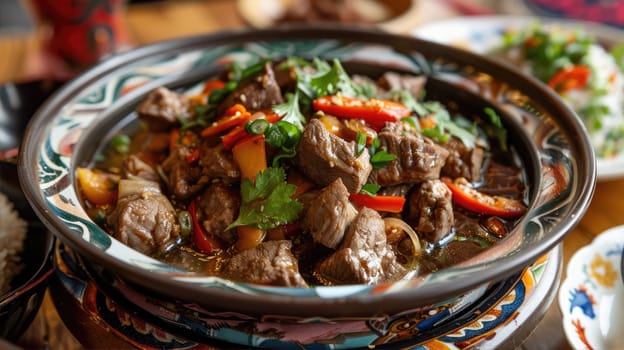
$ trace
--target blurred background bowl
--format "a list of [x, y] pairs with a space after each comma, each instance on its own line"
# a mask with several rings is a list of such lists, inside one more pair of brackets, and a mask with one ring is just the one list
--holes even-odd
[[39, 105], [61, 84], [53, 81], [33, 81], [24, 83], [11, 83], [0, 86], [0, 193], [6, 196], [21, 219], [25, 220], [28, 226], [21, 256], [22, 269], [12, 280], [11, 289], [0, 297], [0, 338], [15, 342], [28, 327], [36, 315], [43, 299], [50, 278], [53, 272], [52, 255], [55, 238], [38, 219], [25, 197], [18, 180], [16, 158], [27, 124]]
[[307, 23], [320, 22], [333, 22], [354, 25], [375, 27], [393, 33], [406, 33], [417, 23], [420, 13], [418, 0], [281, 0], [238, 0], [237, 4], [240, 16], [251, 26], [258, 28], [263, 28], [289, 22], [303, 22]]

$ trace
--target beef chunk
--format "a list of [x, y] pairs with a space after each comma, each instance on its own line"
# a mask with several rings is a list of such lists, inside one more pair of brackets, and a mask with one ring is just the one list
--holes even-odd
[[438, 145], [428, 138], [416, 133], [412, 132], [405, 123], [399, 122], [397, 123], [387, 123], [385, 127], [379, 132], [378, 137], [382, 148], [392, 154], [396, 155], [396, 159], [390, 162], [384, 167], [380, 169], [373, 170], [369, 179], [372, 183], [376, 183], [382, 186], [389, 186], [424, 181], [430, 179], [435, 179], [439, 178], [441, 169], [445, 163], [449, 153], [446, 149]]
[[385, 227], [384, 222], [378, 212], [368, 208], [363, 208], [350, 225], [338, 250], [319, 265], [319, 272], [322, 277], [334, 284], [365, 284], [382, 283], [393, 279], [405, 273], [405, 268], [396, 261], [396, 256], [386, 240]]
[[141, 104], [136, 109], [139, 118], [145, 122], [151, 131], [162, 131], [170, 128], [178, 123], [178, 116], [186, 118], [190, 118], [189, 105], [189, 98], [183, 95], [180, 95], [175, 92], [163, 87], [159, 87], [148, 94]]
[[[115, 209], [108, 218], [108, 223], [113, 229], [115, 238], [132, 248], [147, 255], [164, 252], [174, 244], [179, 236], [180, 229], [176, 219], [175, 210], [167, 198], [158, 189], [158, 184], [147, 181], [120, 180], [120, 198]], [[131, 191], [123, 190], [124, 185], [140, 187], [142, 183], [151, 184], [142, 188], [136, 188]]]
[[198, 205], [202, 221], [202, 225], [207, 232], [214, 235], [231, 244], [236, 241], [235, 230], [225, 231], [226, 227], [230, 225], [237, 218], [241, 201], [239, 190], [235, 190], [221, 183], [215, 183], [206, 189], [200, 198]]
[[224, 278], [230, 279], [243, 282], [268, 285], [292, 287], [307, 287], [307, 284], [299, 273], [297, 261], [291, 251], [292, 241], [283, 240], [263, 242], [254, 248], [242, 252], [232, 257], [229, 261], [225, 263], [222, 274]]
[[454, 217], [452, 203], [452, 194], [450, 190], [441, 180], [429, 180], [422, 183], [417, 190], [414, 191], [409, 198], [409, 221], [411, 226], [414, 227], [420, 237], [432, 243], [434, 243], [447, 236], [452, 230], [454, 223]]
[[201, 175], [211, 180], [218, 179], [226, 183], [234, 183], [240, 181], [240, 171], [234, 160], [231, 152], [224, 149], [223, 144], [220, 142], [215, 145], [211, 145], [208, 141], [202, 143], [199, 163], [202, 168]]
[[207, 177], [202, 177], [202, 168], [196, 164], [190, 164], [186, 159], [186, 155], [191, 151], [185, 147], [180, 147], [171, 152], [168, 158], [163, 162], [162, 166], [163, 172], [167, 175], [168, 191], [178, 198], [183, 199], [187, 199], [199, 193], [209, 181]]
[[131, 179], [141, 179], [150, 181], [159, 182], [160, 180], [158, 174], [154, 169], [154, 168], [142, 160], [136, 155], [131, 155], [124, 159], [122, 171], [124, 178]]
[[387, 72], [382, 75], [377, 84], [382, 88], [388, 91], [399, 90], [406, 90], [412, 94], [416, 98], [420, 97], [423, 91], [423, 88], [426, 82], [426, 76], [402, 75], [395, 72]]
[[271, 107], [284, 101], [281, 92], [280, 87], [276, 80], [275, 75], [271, 63], [265, 63], [262, 73], [251, 77], [241, 82], [237, 88], [228, 95], [218, 108], [219, 115], [223, 114], [227, 109], [236, 104], [241, 104], [245, 106], [247, 110], [254, 111], [265, 109], [270, 109]]
[[357, 213], [349, 201], [349, 193], [339, 177], [328, 186], [321, 190], [317, 196], [306, 203], [307, 205], [303, 220], [303, 227], [311, 232], [314, 241], [327, 247], [335, 249], [339, 245], [343, 238], [345, 230]]
[[444, 166], [441, 171], [441, 175], [453, 178], [464, 177], [469, 181], [474, 182], [478, 181], [481, 176], [481, 168], [484, 161], [484, 149], [478, 145], [472, 148], [466, 146], [458, 138], [452, 138], [446, 143], [441, 145], [449, 151], [449, 155]]
[[297, 150], [296, 163], [302, 172], [320, 185], [327, 186], [339, 177], [350, 193], [357, 193], [365, 183], [372, 169], [368, 150], [364, 150], [358, 157], [356, 153], [355, 142], [348, 142], [328, 132], [318, 119], [312, 119], [306, 126]]

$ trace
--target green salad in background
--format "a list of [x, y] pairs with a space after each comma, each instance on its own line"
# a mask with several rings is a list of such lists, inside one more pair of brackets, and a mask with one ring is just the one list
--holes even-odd
[[503, 36], [503, 44], [495, 50], [497, 54], [550, 86], [574, 109], [583, 121], [590, 135], [598, 157], [603, 158], [612, 158], [624, 153], [624, 83], [622, 74], [624, 61], [624, 43], [612, 47], [609, 51], [602, 46], [589, 34], [579, 29], [575, 30], [558, 26], [547, 26], [536, 23], [525, 29], [507, 31]]

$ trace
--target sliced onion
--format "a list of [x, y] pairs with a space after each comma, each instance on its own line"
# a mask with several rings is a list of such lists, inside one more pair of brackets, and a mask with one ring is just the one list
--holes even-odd
[[386, 227], [390, 226], [391, 227], [397, 227], [407, 233], [411, 240], [413, 244], [414, 252], [415, 254], [421, 251], [422, 249], [417, 233], [413, 229], [413, 228], [404, 221], [400, 219], [393, 217], [388, 217], [383, 219]]
[[138, 194], [146, 192], [158, 193], [159, 194], [161, 193], [159, 185], [157, 182], [147, 180], [129, 179], [123, 179], [119, 181], [118, 188], [118, 198], [120, 199], [134, 194]]

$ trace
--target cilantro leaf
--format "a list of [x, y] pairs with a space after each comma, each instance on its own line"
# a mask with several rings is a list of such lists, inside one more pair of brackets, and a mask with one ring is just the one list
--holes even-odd
[[241, 190], [242, 204], [240, 208], [238, 218], [225, 229], [227, 230], [244, 225], [250, 225], [264, 230], [273, 228], [293, 221], [297, 219], [303, 207], [302, 203], [290, 197], [295, 193], [296, 187], [285, 182], [286, 176], [283, 168], [269, 168], [257, 174], [254, 182], [248, 179], [243, 180], [241, 184]]
[[273, 106], [273, 111], [278, 115], [282, 116], [282, 120], [290, 123], [294, 125], [301, 131], [303, 130], [306, 120], [300, 109], [299, 104], [299, 92], [297, 91], [294, 93], [286, 93], [286, 102]]
[[476, 139], [476, 135], [472, 132], [460, 126], [452, 120], [448, 110], [440, 103], [436, 101], [432, 101], [421, 104], [433, 115], [432, 119], [435, 123], [434, 130], [426, 129], [422, 131], [425, 136], [433, 137], [442, 142], [448, 141], [448, 136], [444, 136], [445, 132], [460, 139], [466, 146], [470, 148], [474, 147]]

